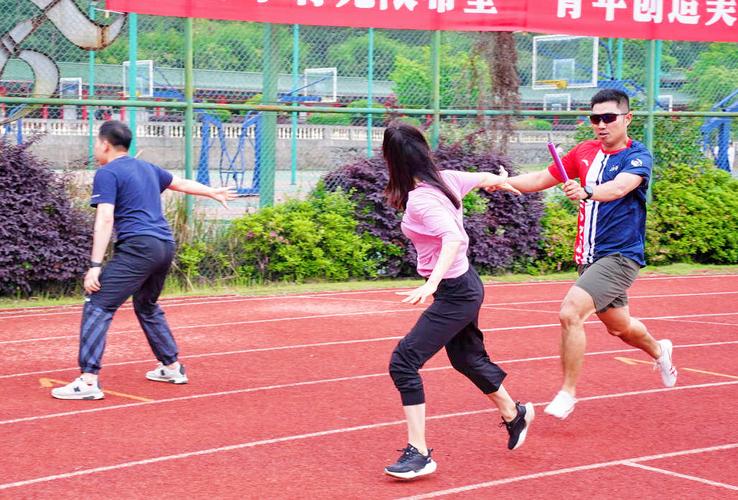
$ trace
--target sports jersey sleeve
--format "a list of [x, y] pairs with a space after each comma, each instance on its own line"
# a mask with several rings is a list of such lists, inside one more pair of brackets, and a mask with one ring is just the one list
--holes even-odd
[[92, 193], [90, 201], [90, 206], [95, 207], [101, 203], [116, 204], [117, 186], [117, 181], [115, 175], [107, 169], [103, 168], [97, 171], [94, 176]]
[[[580, 175], [577, 169], [577, 163], [576, 161], [579, 145], [577, 145], [561, 158], [562, 163], [569, 179], [579, 178]], [[549, 173], [560, 182], [565, 182], [554, 162], [552, 162], [548, 168]]]
[[485, 174], [481, 172], [468, 172], [445, 170], [443, 173], [444, 180], [451, 185], [452, 190], [460, 194], [461, 199], [483, 181]]
[[413, 207], [408, 209], [408, 215], [417, 222], [423, 234], [440, 238], [442, 242], [463, 241], [464, 237], [461, 229], [456, 222], [452, 213], [445, 207], [434, 196], [429, 196], [428, 198], [418, 199]]
[[649, 182], [653, 165], [653, 160], [651, 154], [644, 148], [639, 148], [629, 154], [623, 165], [621, 172], [642, 176], [646, 184]]
[[158, 176], [160, 191], [161, 192], [168, 188], [171, 183], [173, 179], [173, 175], [166, 170], [160, 167], [154, 165], [153, 167], [155, 168]]

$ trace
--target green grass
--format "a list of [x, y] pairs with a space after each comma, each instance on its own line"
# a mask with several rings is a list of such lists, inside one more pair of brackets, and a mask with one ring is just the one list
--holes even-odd
[[[228, 295], [233, 294], [247, 296], [282, 295], [336, 291], [348, 291], [387, 288], [406, 288], [418, 286], [422, 283], [422, 279], [406, 279], [395, 279], [340, 282], [292, 283], [277, 283], [254, 285], [208, 287], [196, 287], [188, 291], [170, 284], [165, 290], [163, 297], [202, 296]], [[641, 272], [641, 276], [668, 275], [725, 274], [738, 274], [738, 265], [722, 265], [672, 264], [665, 266], [650, 266]], [[8, 308], [44, 306], [78, 305], [82, 303], [81, 296], [62, 297], [58, 298], [47, 296], [35, 296], [28, 298], [0, 298], [0, 308]], [[576, 272], [566, 272], [537, 276], [522, 274], [487, 275], [481, 277], [486, 282], [499, 282], [506, 283], [575, 280]]]

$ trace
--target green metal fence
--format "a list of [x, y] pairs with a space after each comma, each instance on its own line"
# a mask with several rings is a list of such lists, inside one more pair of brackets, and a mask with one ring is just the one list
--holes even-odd
[[[324, 173], [356, 157], [370, 155], [380, 144], [382, 128], [387, 120], [401, 118], [426, 129], [432, 142], [456, 139], [473, 130], [494, 128], [497, 117], [508, 117], [512, 129], [496, 144], [525, 169], [546, 163], [546, 140], [567, 144], [573, 142], [573, 129], [586, 113], [590, 96], [604, 86], [623, 88], [631, 94], [635, 111], [646, 116], [643, 136], [649, 145], [653, 140], [653, 121], [656, 116], [704, 116], [712, 142], [705, 154], [716, 155], [730, 143], [730, 122], [738, 110], [732, 96], [738, 87], [738, 48], [737, 44], [548, 37], [516, 32], [513, 46], [503, 53], [495, 33], [405, 31], [267, 24], [129, 15], [125, 27], [108, 46], [91, 51], [79, 46], [73, 34], [80, 26], [56, 26], [31, 0], [0, 0], [0, 34], [6, 42], [0, 53], [0, 121], [0, 133], [23, 140], [33, 130], [46, 130], [47, 136], [34, 147], [61, 167], [90, 168], [93, 135], [101, 120], [113, 117], [128, 121], [137, 134], [132, 153], [210, 184], [239, 184], [248, 204], [264, 206], [308, 192]], [[121, 15], [103, 10], [103, 1], [63, 0], [102, 26], [112, 26]], [[506, 62], [514, 63], [518, 102], [513, 106], [500, 93]], [[51, 96], [34, 97], [39, 81], [56, 89]]]

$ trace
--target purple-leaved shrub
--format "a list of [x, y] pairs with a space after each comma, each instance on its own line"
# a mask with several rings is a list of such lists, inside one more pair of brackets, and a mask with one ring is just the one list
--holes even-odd
[[[465, 218], [465, 228], [470, 238], [469, 255], [471, 263], [479, 270], [490, 273], [525, 269], [536, 256], [543, 208], [541, 195], [536, 193], [519, 196], [504, 192], [487, 193], [479, 189], [476, 194], [487, 200], [487, 209], [468, 214]], [[381, 156], [368, 159], [361, 159], [332, 171], [323, 178], [329, 189], [342, 189], [348, 193], [356, 205], [357, 230], [376, 236], [402, 250], [381, 256], [382, 263], [380, 267], [384, 276], [415, 276], [415, 251], [400, 229], [401, 214], [389, 206], [383, 194], [388, 178], [386, 166]], [[474, 153], [462, 144], [441, 147], [435, 152], [435, 159], [440, 169], [487, 172], [498, 173], [501, 165], [512, 175], [517, 172], [508, 158], [500, 155]]]
[[13, 145], [0, 136], [0, 242], [0, 295], [18, 294], [22, 295], [53, 290], [69, 290], [75, 286], [88, 264], [92, 224], [89, 215], [73, 207], [62, 182], [49, 167], [48, 163], [35, 157], [28, 149], [33, 140], [21, 145]]

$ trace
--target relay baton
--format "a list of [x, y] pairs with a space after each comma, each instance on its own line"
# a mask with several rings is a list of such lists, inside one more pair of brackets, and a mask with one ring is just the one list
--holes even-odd
[[547, 146], [550, 153], [553, 159], [554, 163], [558, 170], [563, 180], [563, 182], [567, 182], [569, 179], [555, 146], [552, 142], [548, 142]]

